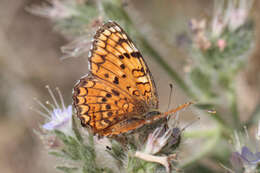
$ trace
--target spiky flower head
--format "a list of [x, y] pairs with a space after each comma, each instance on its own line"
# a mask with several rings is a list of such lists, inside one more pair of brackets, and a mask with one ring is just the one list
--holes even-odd
[[[64, 103], [64, 100], [60, 91], [57, 87], [56, 89], [60, 99], [60, 103], [58, 103], [57, 99], [56, 99], [54, 94], [48, 85], [46, 87], [48, 90], [53, 101], [53, 103], [50, 103], [48, 100], [46, 103], [47, 105], [43, 104], [43, 103], [36, 99], [37, 103], [43, 108], [44, 112], [39, 110], [36, 110], [37, 112], [45, 117], [47, 121], [48, 122], [43, 125], [42, 124], [42, 128], [48, 131], [52, 131], [57, 130], [62, 131], [64, 134], [72, 136], [74, 135], [72, 128], [72, 116], [73, 114], [72, 109], [72, 105], [70, 105], [66, 107]], [[49, 107], [51, 107], [51, 108], [47, 108]]]

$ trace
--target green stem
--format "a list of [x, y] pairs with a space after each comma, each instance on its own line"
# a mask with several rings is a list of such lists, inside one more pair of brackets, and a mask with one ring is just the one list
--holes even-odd
[[235, 127], [236, 129], [240, 127], [240, 121], [238, 109], [237, 104], [237, 98], [236, 93], [234, 89], [231, 89], [230, 93], [231, 93], [230, 108], [232, 115], [233, 121], [235, 125]]
[[243, 126], [245, 126], [249, 128], [250, 126], [255, 125], [255, 123], [259, 120], [260, 112], [260, 102], [259, 102], [256, 107], [255, 109], [251, 115], [249, 119], [246, 123], [243, 124]]

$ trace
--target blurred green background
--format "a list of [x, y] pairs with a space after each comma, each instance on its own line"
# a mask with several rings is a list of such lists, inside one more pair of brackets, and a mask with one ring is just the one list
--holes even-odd
[[[43, 118], [30, 110], [30, 106], [37, 107], [33, 97], [35, 97], [43, 101], [49, 100], [49, 95], [44, 85], [48, 85], [60, 88], [67, 104], [72, 103], [71, 92], [76, 81], [83, 75], [88, 72], [88, 66], [86, 58], [71, 58], [61, 61], [61, 56], [60, 47], [68, 43], [70, 41], [53, 28], [53, 24], [50, 20], [31, 15], [23, 9], [32, 3], [41, 4], [42, 0], [1, 0], [0, 3], [0, 171], [6, 173], [31, 173], [56, 172], [54, 168], [57, 162], [53, 157], [47, 155], [47, 151], [43, 148], [42, 141], [32, 132], [42, 123]], [[213, 0], [185, 0], [181, 1], [175, 0], [129, 0], [129, 12], [130, 16], [142, 16], [142, 20], [135, 23], [144, 34], [149, 42], [180, 75], [184, 77], [184, 71], [185, 61], [188, 57], [186, 50], [182, 48], [182, 43], [178, 42], [178, 38], [188, 30], [188, 23], [191, 18], [198, 18], [211, 16]], [[236, 90], [238, 94], [238, 105], [242, 121], [246, 120], [248, 116], [254, 109], [260, 97], [260, 51], [259, 46], [260, 2], [256, 0], [252, 15], [256, 23], [256, 46], [245, 69], [236, 78], [237, 85]], [[155, 79], [159, 94], [160, 104], [160, 110], [165, 111], [168, 103], [169, 87], [169, 83], [174, 83], [161, 67], [150, 58], [144, 55], [145, 60], [146, 60]], [[178, 86], [174, 85], [174, 94], [172, 107], [190, 100]], [[185, 121], [190, 119], [194, 120], [199, 113], [193, 110], [188, 110], [181, 113], [181, 121]], [[224, 172], [219, 166], [206, 158], [204, 158], [199, 162], [203, 165], [207, 165], [217, 172]], [[208, 124], [206, 117], [194, 125], [207, 128]], [[192, 146], [193, 141], [189, 141], [187, 147]], [[143, 22], [149, 25], [149, 28], [142, 24]], [[135, 8], [135, 12], [130, 10]]]

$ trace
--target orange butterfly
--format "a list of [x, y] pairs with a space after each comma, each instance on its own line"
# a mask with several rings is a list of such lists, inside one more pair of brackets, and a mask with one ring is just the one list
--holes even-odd
[[121, 134], [138, 128], [146, 124], [150, 124], [159, 119], [166, 117], [170, 114], [174, 113], [190, 105], [191, 102], [182, 105], [171, 111], [164, 113], [158, 112], [158, 97], [156, 87], [152, 75], [141, 54], [131, 40], [120, 26], [114, 22], [108, 22], [101, 27], [95, 34], [93, 44], [89, 56], [89, 65], [90, 74], [81, 78], [74, 88], [73, 97], [74, 103], [77, 113], [77, 115], [81, 120], [82, 125], [90, 127], [95, 134], [99, 134], [101, 136], [109, 136]]

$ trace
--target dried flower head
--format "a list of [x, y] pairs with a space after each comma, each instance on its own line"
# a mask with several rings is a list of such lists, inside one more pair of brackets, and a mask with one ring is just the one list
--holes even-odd
[[247, 20], [248, 16], [253, 4], [253, 0], [239, 0], [237, 1], [231, 0], [229, 1], [228, 2], [227, 15], [229, 15], [229, 26], [228, 26], [231, 32], [235, 30], [244, 24], [245, 24], [246, 20]]
[[204, 51], [209, 49], [211, 47], [211, 43], [208, 39], [206, 35], [206, 20], [204, 19], [200, 21], [195, 20], [197, 19], [192, 19], [190, 22], [190, 27], [193, 34], [193, 41], [196, 46], [200, 49]]
[[153, 133], [149, 134], [146, 144], [145, 149], [144, 153], [155, 154], [161, 150], [167, 143], [168, 140], [171, 135], [172, 131], [172, 129], [168, 129], [165, 131], [163, 127], [159, 127], [155, 129]]
[[64, 1], [58, 0], [49, 0], [48, 3], [49, 4], [45, 3], [40, 6], [41, 5], [34, 5], [25, 8], [27, 11], [35, 15], [43, 17], [48, 18], [55, 20], [67, 18], [77, 15], [78, 15], [78, 13], [75, 8], [76, 4], [77, 3], [73, 1], [63, 0]]
[[215, 0], [214, 3], [214, 11], [211, 25], [212, 29], [211, 37], [216, 38], [220, 36], [227, 27], [230, 31], [234, 31], [244, 24], [248, 18], [249, 13], [252, 7], [253, 1], [254, 0], [240, 0], [236, 1], [234, 0], [230, 0], [226, 1], [228, 3], [226, 7], [225, 1], [226, 0]]
[[214, 3], [213, 17], [211, 22], [211, 26], [212, 30], [211, 35], [213, 38], [217, 38], [218, 37], [222, 34], [228, 23], [229, 19], [228, 13], [225, 13], [224, 0], [215, 0]]
[[64, 55], [60, 58], [62, 59], [66, 59], [72, 57], [76, 57], [80, 56], [89, 51], [90, 47], [92, 43], [90, 39], [91, 37], [89, 35], [85, 35], [78, 38], [64, 46], [61, 47], [61, 51]]
[[61, 51], [64, 55], [60, 58], [62, 59], [65, 59], [73, 57], [78, 57], [88, 52], [92, 44], [92, 36], [94, 31], [95, 31], [102, 25], [103, 21], [102, 17], [98, 16], [100, 17], [95, 18], [86, 26], [85, 27], [84, 31], [84, 35], [82, 35], [77, 38], [71, 42], [61, 47]]

